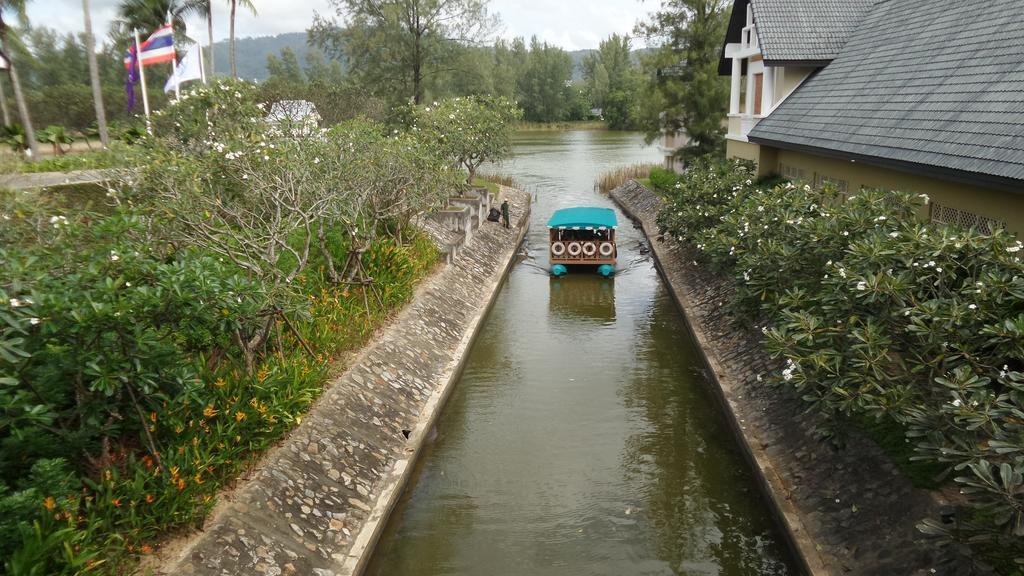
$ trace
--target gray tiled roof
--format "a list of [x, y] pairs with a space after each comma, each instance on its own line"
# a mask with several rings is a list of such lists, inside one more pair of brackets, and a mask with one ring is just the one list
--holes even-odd
[[764, 58], [768, 63], [775, 61], [796, 61], [813, 62], [833, 60], [877, 0], [751, 0], [755, 25]]
[[1003, 184], [1024, 179], [1024, 49], [1012, 37], [1020, 19], [1021, 0], [890, 0], [878, 2], [832, 64], [808, 80], [749, 133], [750, 141], [814, 148], [846, 156], [878, 159], [887, 163], [925, 165], [944, 171], [980, 175]]

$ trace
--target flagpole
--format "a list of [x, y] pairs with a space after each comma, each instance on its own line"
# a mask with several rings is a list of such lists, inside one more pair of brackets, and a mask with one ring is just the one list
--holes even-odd
[[135, 29], [134, 36], [136, 51], [136, 58], [139, 70], [139, 74], [143, 97], [144, 109], [147, 121], [147, 132], [149, 129], [149, 123], [150, 111], [143, 62], [142, 64], [141, 44], [138, 31]]

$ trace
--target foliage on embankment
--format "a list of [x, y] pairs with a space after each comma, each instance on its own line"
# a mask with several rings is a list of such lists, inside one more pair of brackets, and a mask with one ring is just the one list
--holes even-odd
[[248, 84], [224, 81], [191, 91], [154, 121], [156, 137], [145, 137], [135, 152], [140, 170], [108, 191], [114, 207], [106, 214], [49, 207], [37, 195], [6, 195], [0, 208], [0, 522], [0, 554], [6, 574], [122, 573], [136, 556], [151, 553], [168, 532], [197, 525], [213, 505], [215, 495], [301, 419], [321, 391], [333, 359], [362, 345], [389, 315], [411, 297], [415, 284], [434, 266], [436, 249], [407, 225], [412, 215], [441, 205], [466, 177], [452, 168], [456, 161], [428, 139], [361, 120], [322, 130], [300, 122], [267, 124]]
[[651, 175], [666, 203], [658, 222], [663, 232], [695, 246], [702, 262], [730, 277], [736, 286], [734, 306], [738, 317], [761, 318], [766, 349], [787, 363], [781, 374], [766, 375], [766, 380], [793, 390], [832, 423], [828, 433], [841, 432], [842, 423], [867, 417], [898, 424], [920, 460], [949, 466], [972, 511], [962, 515], [958, 532], [929, 519], [920, 525], [924, 531], [974, 543], [1005, 556], [1024, 554], [1024, 408], [1024, 265], [1020, 260], [1021, 243], [1004, 230], [981, 231], [920, 222], [916, 216], [927, 195], [866, 189], [848, 197], [829, 189], [818, 190], [802, 183], [785, 183], [769, 188], [758, 185], [751, 165], [735, 162], [698, 162], [682, 177]]

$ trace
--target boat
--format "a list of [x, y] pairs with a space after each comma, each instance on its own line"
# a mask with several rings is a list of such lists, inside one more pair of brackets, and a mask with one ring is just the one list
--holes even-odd
[[570, 266], [596, 266], [599, 273], [606, 278], [614, 274], [617, 255], [616, 237], [617, 219], [614, 210], [608, 208], [588, 207], [575, 207], [558, 210], [553, 213], [547, 224], [549, 231], [551, 273], [557, 277], [568, 273]]

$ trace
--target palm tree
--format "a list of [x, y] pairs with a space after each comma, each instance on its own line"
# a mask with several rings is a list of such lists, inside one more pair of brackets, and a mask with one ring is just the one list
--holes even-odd
[[208, 31], [208, 48], [209, 52], [208, 57], [208, 69], [207, 76], [212, 78], [215, 72], [214, 52], [213, 43], [212, 8], [212, 0], [199, 0], [206, 14], [206, 18]]
[[26, 0], [0, 0], [0, 50], [6, 58], [8, 63], [8, 69], [17, 106], [23, 129], [26, 135], [26, 143], [33, 159], [39, 158], [39, 151], [27, 106], [15, 65], [10, 55], [8, 26], [3, 17], [4, 10], [12, 10], [23, 22], [27, 17], [25, 11]]
[[176, 38], [185, 38], [185, 17], [197, 13], [197, 4], [180, 0], [121, 0], [117, 12], [117, 18], [113, 23], [112, 32], [125, 42], [136, 30], [142, 33], [143, 37], [167, 23], [169, 14]]
[[85, 46], [87, 54], [98, 129], [101, 143], [104, 148], [109, 145], [109, 139], [105, 111], [102, 98], [102, 94], [92, 28], [89, 0], [82, 0], [85, 32]]
[[251, 0], [229, 0], [231, 9], [230, 14], [229, 48], [230, 56], [230, 61], [232, 77], [237, 78], [236, 60], [235, 51], [235, 24], [236, 10], [239, 5], [247, 9], [255, 16], [257, 12], [254, 5]]

